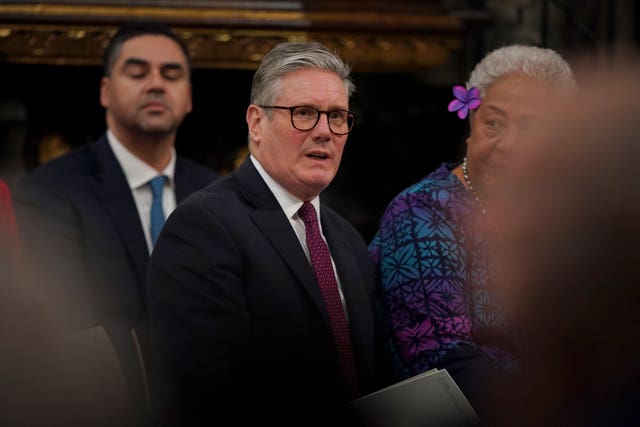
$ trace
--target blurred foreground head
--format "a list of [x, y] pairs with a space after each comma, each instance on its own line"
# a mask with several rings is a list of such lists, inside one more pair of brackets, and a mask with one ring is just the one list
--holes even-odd
[[524, 376], [519, 384], [522, 394], [506, 393], [504, 397], [519, 420], [530, 419], [532, 424], [541, 425], [558, 421], [571, 425], [602, 422], [606, 425], [637, 425], [640, 415], [640, 339], [640, 178], [638, 167], [640, 156], [640, 68], [636, 62], [614, 66], [603, 72], [583, 74], [577, 98], [568, 98], [546, 125], [539, 128], [538, 143], [531, 145], [518, 157], [514, 175], [502, 188], [502, 205], [490, 210], [500, 217], [492, 218], [501, 230], [497, 236], [499, 285], [509, 313], [522, 332]]

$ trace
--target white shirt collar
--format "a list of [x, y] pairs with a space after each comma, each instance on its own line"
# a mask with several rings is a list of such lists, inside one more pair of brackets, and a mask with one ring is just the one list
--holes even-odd
[[[288, 219], [293, 218], [304, 202], [292, 195], [286, 190], [269, 175], [256, 158], [252, 155], [250, 155], [250, 159], [260, 175], [263, 179], [277, 200]], [[319, 197], [316, 197], [309, 202], [313, 204], [319, 219], [320, 208]]]
[[[136, 189], [148, 183], [153, 178], [160, 174], [153, 168], [136, 156], [121, 143], [110, 130], [107, 130], [107, 138], [110, 146], [124, 173], [131, 190]], [[161, 174], [168, 177], [169, 184], [173, 187], [175, 170], [176, 156], [175, 149], [172, 147], [171, 157], [170, 161]]]

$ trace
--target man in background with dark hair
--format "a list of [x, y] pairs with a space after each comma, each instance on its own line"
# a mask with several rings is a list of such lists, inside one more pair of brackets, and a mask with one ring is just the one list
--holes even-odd
[[94, 330], [107, 337], [117, 357], [138, 421], [145, 420], [147, 408], [145, 366], [148, 362], [145, 290], [145, 274], [149, 256], [164, 220], [182, 199], [211, 182], [216, 176], [214, 172], [176, 155], [174, 144], [179, 126], [192, 107], [191, 66], [186, 45], [167, 27], [159, 23], [135, 22], [120, 27], [107, 47], [104, 56], [104, 75], [101, 81], [100, 101], [106, 112], [107, 132], [94, 143], [80, 148], [34, 170], [21, 181], [15, 191], [17, 217], [31, 281], [58, 307], [68, 331]]

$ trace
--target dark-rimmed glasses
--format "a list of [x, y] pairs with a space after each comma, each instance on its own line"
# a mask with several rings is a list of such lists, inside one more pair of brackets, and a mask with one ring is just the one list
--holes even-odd
[[291, 123], [294, 128], [301, 131], [309, 131], [315, 127], [319, 121], [321, 113], [326, 114], [328, 125], [331, 132], [337, 135], [346, 135], [351, 131], [358, 116], [356, 113], [346, 110], [339, 110], [323, 111], [313, 107], [307, 106], [293, 106], [289, 107], [283, 106], [273, 106], [259, 105], [260, 108], [266, 108], [286, 110], [290, 110], [291, 119]]

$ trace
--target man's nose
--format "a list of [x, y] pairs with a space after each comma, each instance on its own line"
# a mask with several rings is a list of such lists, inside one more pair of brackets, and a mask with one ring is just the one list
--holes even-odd
[[152, 69], [148, 75], [147, 79], [148, 89], [156, 91], [160, 90], [164, 90], [164, 86], [165, 80], [159, 69]]
[[315, 134], [323, 136], [325, 135], [330, 136], [331, 132], [329, 125], [328, 113], [321, 112], [319, 116], [318, 122], [313, 129], [314, 133]]

